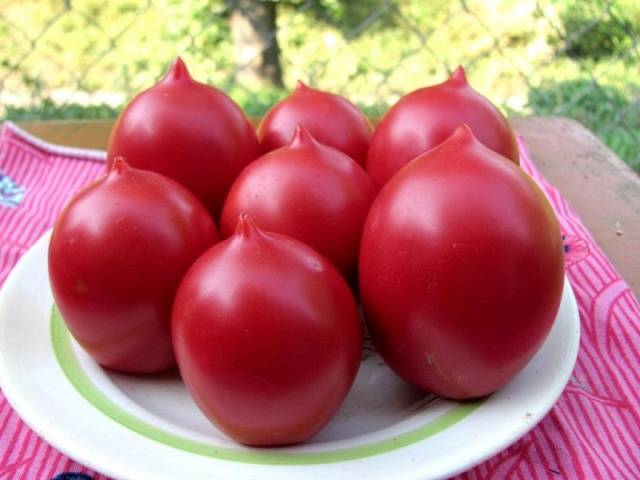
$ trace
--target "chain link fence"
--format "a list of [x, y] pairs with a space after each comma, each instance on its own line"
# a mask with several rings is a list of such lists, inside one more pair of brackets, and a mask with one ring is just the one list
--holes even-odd
[[245, 0], [111, 0], [0, 0], [0, 117], [17, 120], [63, 118], [111, 118], [137, 92], [155, 83], [175, 55], [183, 56], [195, 77], [227, 91], [250, 115], [259, 115], [293, 88], [298, 78], [316, 87], [346, 95], [371, 115], [379, 115], [402, 95], [418, 87], [442, 81], [459, 63], [465, 66], [471, 84], [510, 115], [560, 115], [574, 118], [587, 126], [640, 173], [640, 3], [636, 0], [519, 0], [476, 1], [468, 0], [297, 0], [275, 1]]

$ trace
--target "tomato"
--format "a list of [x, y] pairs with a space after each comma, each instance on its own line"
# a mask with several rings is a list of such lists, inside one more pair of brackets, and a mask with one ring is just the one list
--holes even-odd
[[124, 110], [115, 124], [109, 141], [108, 162], [109, 168], [116, 156], [123, 156], [131, 166], [160, 173], [180, 182], [200, 199], [217, 220], [227, 191], [234, 179], [247, 164], [259, 156], [259, 145], [253, 128], [239, 107], [221, 91], [193, 80], [181, 59], [177, 58], [164, 79], [154, 86], [138, 95]]
[[377, 187], [381, 187], [403, 166], [420, 154], [436, 146], [446, 139], [458, 126], [464, 123], [468, 124], [477, 139], [490, 148], [519, 164], [519, 155], [516, 141], [508, 121], [491, 102], [472, 89], [466, 79], [463, 68], [459, 66], [450, 78], [443, 83], [419, 89], [401, 98], [385, 115], [376, 129], [372, 138], [366, 165], [367, 171]]
[[308, 246], [286, 236], [262, 231], [244, 214], [233, 236], [211, 248], [190, 269], [179, 287], [174, 306], [172, 323], [173, 341], [179, 368], [187, 388], [205, 415], [220, 429], [238, 442], [258, 446], [291, 444], [305, 440], [327, 424], [341, 404], [354, 380], [359, 364], [361, 349], [361, 335], [356, 304], [345, 281], [333, 266]]
[[462, 399], [484, 396], [501, 387], [522, 369], [538, 350], [551, 328], [558, 310], [563, 287], [563, 251], [559, 225], [545, 196], [530, 178], [513, 163], [487, 148], [474, 138], [468, 127], [463, 126], [442, 144], [417, 158], [397, 173], [380, 192], [373, 204], [364, 228], [360, 257], [360, 291], [367, 321], [375, 344], [386, 362], [399, 376], [421, 388], [449, 398]]
[[97, 362], [106, 367], [128, 373], [146, 373], [164, 370], [175, 365], [170, 336], [171, 308], [174, 294], [184, 274], [198, 256], [217, 240], [216, 226], [204, 207], [194, 196], [175, 181], [155, 173], [129, 168], [122, 159], [116, 159], [110, 172], [81, 191], [69, 202], [56, 221], [49, 246], [48, 260], [50, 281], [55, 301], [72, 335]]
[[270, 109], [263, 118], [257, 130], [258, 137], [264, 153], [286, 145], [293, 135], [297, 125], [302, 125], [319, 141], [343, 152], [364, 167], [370, 141], [372, 128], [368, 120], [357, 107], [343, 97], [335, 94], [314, 89], [299, 81], [293, 93]]
[[233, 184], [226, 201], [221, 219], [221, 230], [224, 237], [230, 235], [235, 227], [239, 213], [245, 212], [251, 215], [259, 226], [267, 230], [291, 236], [309, 245], [325, 256], [348, 277], [355, 273], [362, 228], [369, 208], [374, 196], [374, 188], [365, 171], [349, 157], [337, 150], [317, 142], [305, 128], [299, 125], [289, 145], [269, 153], [249, 165]]

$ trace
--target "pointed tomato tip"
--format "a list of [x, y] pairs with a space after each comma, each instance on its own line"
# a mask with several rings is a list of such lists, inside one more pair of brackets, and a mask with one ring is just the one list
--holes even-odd
[[191, 76], [185, 63], [182, 58], [178, 55], [173, 61], [164, 79], [165, 80], [170, 80], [174, 81], [183, 80], [191, 80]]
[[253, 237], [255, 234], [260, 232], [259, 228], [251, 216], [245, 212], [241, 212], [238, 217], [238, 222], [234, 234], [235, 236], [240, 237], [246, 239]]
[[114, 158], [110, 171], [111, 172], [118, 174], [125, 172], [130, 170], [131, 168], [126, 161], [124, 157], [120, 156], [118, 156]]
[[455, 69], [450, 78], [450, 81], [458, 85], [467, 85], [468, 83], [465, 71], [462, 65], [457, 65], [459, 66]]
[[468, 143], [469, 142], [475, 142], [476, 139], [472, 131], [469, 126], [465, 122], [455, 129], [449, 138], [456, 141]]
[[316, 144], [316, 140], [306, 128], [302, 124], [297, 124], [294, 134], [288, 146], [290, 148], [300, 148]]
[[298, 79], [297, 81], [295, 90], [298, 91], [303, 91], [308, 89], [309, 88], [302, 80]]

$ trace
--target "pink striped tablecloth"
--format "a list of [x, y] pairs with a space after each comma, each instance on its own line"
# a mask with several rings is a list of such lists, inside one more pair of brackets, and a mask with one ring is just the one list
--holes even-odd
[[[521, 479], [540, 478], [640, 479], [640, 304], [558, 190], [549, 184], [535, 167], [521, 141], [522, 166], [544, 190], [556, 211], [565, 236], [566, 270], [579, 304], [582, 331], [580, 352], [575, 370], [567, 387], [557, 404], [536, 428], [502, 453], [461, 476], [468, 479], [511, 478]], [[81, 187], [104, 171], [104, 152], [74, 149], [51, 145], [30, 136], [11, 123], [5, 123], [0, 138], [0, 284], [4, 281], [15, 263], [45, 230], [49, 228], [66, 201]], [[0, 392], [0, 479], [32, 479], [81, 480], [106, 478], [68, 458], [43, 441], [20, 420]]]

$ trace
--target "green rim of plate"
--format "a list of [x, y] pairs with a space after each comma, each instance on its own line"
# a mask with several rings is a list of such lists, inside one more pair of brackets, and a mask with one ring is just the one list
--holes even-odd
[[194, 454], [217, 459], [243, 463], [281, 465], [306, 465], [341, 462], [360, 459], [393, 451], [416, 443], [441, 432], [454, 425], [469, 415], [481, 405], [483, 401], [460, 403], [443, 415], [415, 429], [390, 438], [370, 443], [337, 450], [314, 452], [276, 452], [265, 449], [255, 449], [247, 448], [237, 449], [218, 447], [181, 436], [158, 427], [132, 414], [113, 402], [99, 389], [95, 386], [82, 368], [72, 348], [70, 333], [54, 304], [51, 312], [50, 331], [52, 344], [56, 359], [65, 375], [81, 396], [103, 414], [128, 429], [161, 444]]

